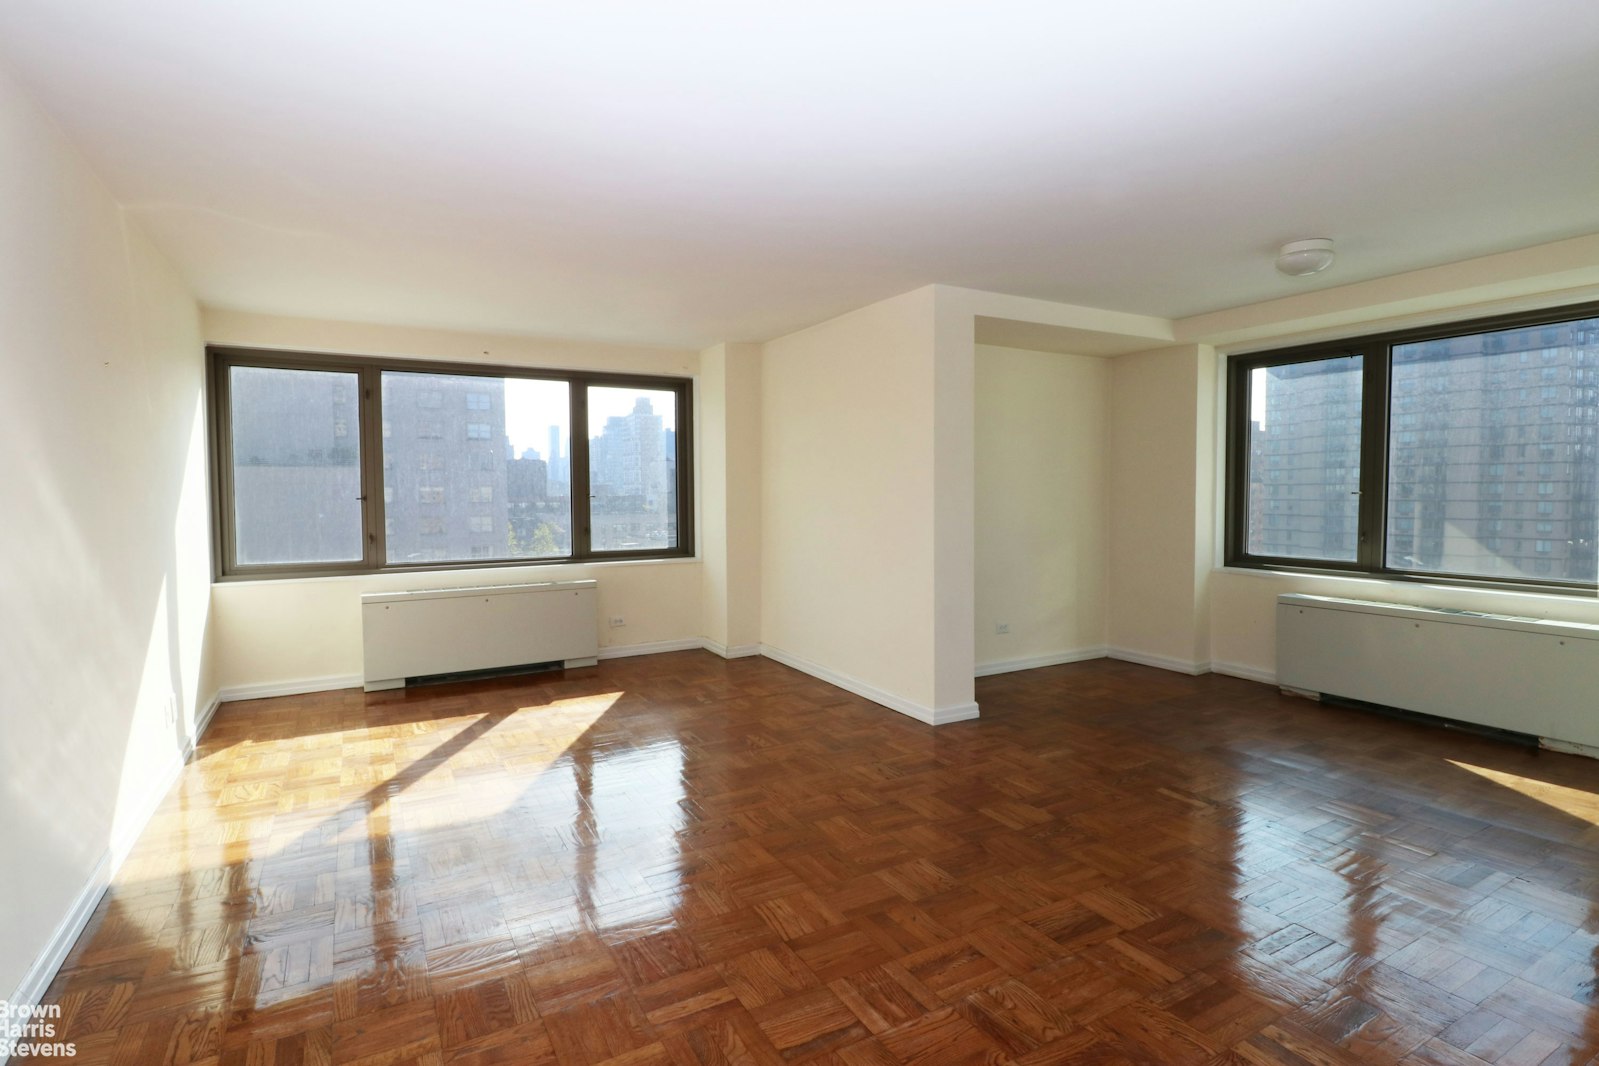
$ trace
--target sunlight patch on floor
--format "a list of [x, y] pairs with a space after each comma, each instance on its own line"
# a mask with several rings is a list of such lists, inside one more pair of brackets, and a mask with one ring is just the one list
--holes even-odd
[[1446, 760], [1456, 767], [1515, 791], [1520, 794], [1548, 805], [1562, 812], [1599, 826], [1599, 795], [1592, 791], [1546, 782], [1486, 767], [1455, 760]]

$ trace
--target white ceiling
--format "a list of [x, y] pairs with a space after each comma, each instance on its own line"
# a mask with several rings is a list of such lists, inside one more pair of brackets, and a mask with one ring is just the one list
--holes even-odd
[[[428, 0], [7, 0], [0, 4], [0, 61], [69, 132], [210, 305], [279, 313], [686, 345], [767, 338], [931, 281], [1173, 318], [1599, 231], [1599, 4], [1589, 0], [1124, 0], [1120, 3], [809, 0], [805, 3]], [[1277, 244], [1307, 235], [1336, 238], [1341, 259], [1325, 276], [1290, 282], [1270, 266]]]

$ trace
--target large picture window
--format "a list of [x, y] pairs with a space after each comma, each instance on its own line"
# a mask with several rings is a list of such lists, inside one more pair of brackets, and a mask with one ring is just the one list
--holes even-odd
[[1229, 364], [1227, 563], [1269, 569], [1349, 571], [1405, 578], [1593, 589], [1599, 575], [1599, 306], [1585, 306], [1235, 357]]
[[691, 555], [690, 382], [680, 379], [527, 371], [509, 368], [405, 363], [213, 348], [211, 356], [219, 570], [222, 577], [285, 576]]

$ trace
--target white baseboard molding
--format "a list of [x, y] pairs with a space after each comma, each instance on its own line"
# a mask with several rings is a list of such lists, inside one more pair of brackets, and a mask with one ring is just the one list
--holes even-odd
[[[67, 911], [7, 1002], [13, 1007], [31, 1007], [39, 1004], [109, 888], [113, 878], [171, 789], [178, 780], [222, 702], [220, 691], [211, 697], [197, 716], [193, 735], [136, 804], [130, 823], [114, 835]], [[8, 1059], [0, 1049], [0, 1066], [6, 1066]]]
[[1599, 747], [1580, 743], [1552, 738], [1539, 738], [1539, 747], [1556, 752], [1576, 755], [1590, 758], [1599, 759]]
[[940, 725], [973, 719], [979, 716], [978, 704], [972, 702], [941, 708], [932, 708], [887, 692], [858, 679], [842, 674], [771, 645], [762, 644], [761, 654], [777, 662], [930, 725]]
[[941, 725], [976, 719], [980, 717], [980, 709], [978, 704], [973, 701], [946, 707], [936, 708], [933, 713], [932, 725]]
[[1108, 650], [1105, 646], [1093, 646], [1061, 652], [976, 665], [974, 676], [981, 677], [1096, 659], [1105, 657]]
[[1208, 662], [1195, 662], [1118, 647], [1108, 647], [1106, 653], [1109, 658], [1168, 670], [1193, 676], [1211, 672], [1212, 664]]
[[689, 650], [701, 650], [706, 646], [700, 637], [601, 647], [598, 652], [598, 658], [602, 660]]
[[257, 683], [226, 687], [218, 691], [219, 702], [231, 702], [363, 687], [363, 678], [360, 674], [301, 679], [289, 681]]
[[1258, 682], [1270, 685], [1277, 685], [1276, 672], [1244, 664], [1214, 661], [1210, 665], [1211, 672]]
[[757, 644], [733, 645], [729, 646], [707, 638], [702, 638], [701, 645], [704, 649], [713, 653], [725, 659], [730, 659], [757, 656], [761, 654], [761, 645]]
[[195, 719], [193, 734], [184, 753], [184, 762], [187, 763], [192, 757], [200, 739], [209, 727], [223, 700], [220, 691], [214, 693], [208, 702]]
[[114, 876], [159, 808], [167, 793], [179, 779], [194, 750], [197, 740], [187, 741], [183, 752], [174, 754], [147, 791], [131, 803], [132, 810], [126, 823], [122, 828], [113, 827], [107, 851], [109, 862], [109, 876]]
[[210, 726], [223, 701], [220, 690], [211, 696], [194, 720], [194, 728], [183, 755], [185, 765], [191, 758], [200, 741]]
[[[364, 688], [363, 675], [354, 674], [239, 685], [221, 689], [203, 717], [206, 724], [219, 703], [294, 695], [353, 688]], [[709, 650], [725, 658], [734, 658], [761, 654], [761, 645], [741, 645], [726, 647], [703, 638], [695, 637], [626, 645], [617, 645], [599, 648], [597, 658], [601, 660], [691, 650]]]
[[[34, 962], [25, 973], [19, 985], [7, 1001], [12, 1008], [37, 1006], [77, 940], [85, 928], [109, 886], [113, 871], [112, 853], [109, 847], [102, 855], [86, 883], [72, 902], [67, 912]], [[0, 1057], [0, 1065], [7, 1060]]]

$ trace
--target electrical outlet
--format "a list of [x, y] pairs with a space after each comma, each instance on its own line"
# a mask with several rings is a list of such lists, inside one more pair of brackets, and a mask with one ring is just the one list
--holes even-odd
[[996, 623], [995, 630], [996, 634], [1009, 634], [1010, 630], [1010, 625], [1006, 622]]
[[611, 616], [609, 619], [609, 626], [612, 628], [616, 628], [625, 626], [625, 618], [622, 616]]

